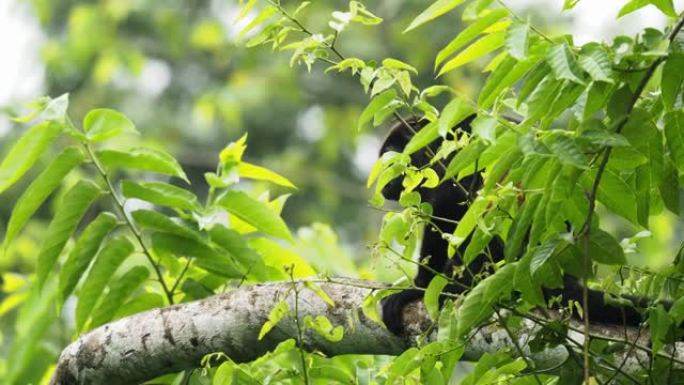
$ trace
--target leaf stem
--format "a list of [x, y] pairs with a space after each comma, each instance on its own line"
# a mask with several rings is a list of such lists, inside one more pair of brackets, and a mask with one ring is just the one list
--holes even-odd
[[174, 304], [173, 295], [172, 291], [170, 291], [163, 278], [163, 275], [159, 266], [152, 256], [151, 252], [143, 240], [141, 232], [126, 213], [123, 202], [117, 194], [112, 182], [107, 172], [100, 163], [99, 160], [88, 143], [82, 143], [86, 151], [98, 172], [106, 184], [115, 204], [123, 217], [127, 225], [130, 229], [142, 249], [143, 253], [154, 269], [155, 273], [169, 304]]
[[[589, 379], [589, 360], [588, 356], [589, 344], [588, 334], [589, 320], [588, 297], [587, 277], [588, 273], [587, 269], [590, 265], [588, 253], [589, 241], [591, 227], [596, 205], [596, 199], [601, 178], [607, 166], [612, 151], [612, 147], [606, 147], [593, 184], [592, 189], [587, 198], [589, 203], [587, 216], [583, 225], [576, 237], [578, 239], [584, 238], [585, 246], [583, 260], [583, 264], [585, 268], [582, 293], [585, 336], [584, 347], [585, 369], [585, 384]], [[651, 78], [657, 69], [667, 58], [667, 56], [659, 56], [650, 65], [638, 85], [627, 108], [626, 114], [615, 122], [615, 132], [620, 133], [624, 128], [629, 120], [628, 118], [633, 111], [637, 103], [648, 84]], [[669, 44], [670, 46], [684, 25], [684, 13], [682, 13], [679, 20], [673, 28], [668, 37]]]

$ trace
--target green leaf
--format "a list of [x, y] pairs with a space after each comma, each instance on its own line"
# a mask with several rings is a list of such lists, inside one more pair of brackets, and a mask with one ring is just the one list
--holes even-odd
[[544, 116], [549, 111], [563, 84], [563, 82], [556, 79], [552, 76], [548, 75], [541, 81], [536, 89], [532, 93], [527, 101], [528, 111], [528, 119], [535, 120]]
[[131, 181], [125, 179], [122, 183], [122, 194], [127, 198], [134, 198], [146, 201], [157, 205], [175, 208], [185, 210], [198, 210], [200, 206], [198, 199], [193, 193], [182, 188], [163, 182], [144, 182], [138, 183]]
[[619, 18], [642, 8], [646, 6], [651, 4], [655, 6], [665, 14], [670, 17], [677, 17], [677, 14], [674, 8], [672, 0], [632, 0], [624, 5], [619, 12], [618, 17]]
[[582, 169], [588, 169], [587, 160], [580, 148], [574, 140], [558, 130], [556, 130], [544, 137], [543, 142], [547, 145], [554, 155], [556, 155], [561, 162]]
[[44, 240], [37, 259], [38, 263], [36, 270], [37, 280], [39, 287], [44, 283], [66, 243], [78, 225], [81, 219], [91, 204], [97, 199], [101, 192], [97, 185], [87, 180], [81, 180], [75, 185], [65, 194], [57, 208], [56, 212], [43, 238]]
[[438, 131], [440, 136], [445, 137], [448, 131], [456, 124], [462, 121], [474, 112], [474, 110], [463, 97], [456, 97], [449, 102], [444, 108], [439, 118], [439, 126]]
[[482, 155], [482, 152], [488, 147], [480, 140], [474, 140], [468, 144], [465, 148], [461, 149], [451, 161], [448, 165], [443, 178], [442, 181], [447, 180], [457, 175], [468, 167], [474, 165], [475, 161]]
[[190, 239], [202, 242], [203, 241], [202, 237], [199, 233], [187, 226], [172, 219], [161, 213], [151, 210], [140, 209], [132, 212], [131, 216], [135, 222], [140, 228], [169, 233]]
[[548, 50], [546, 59], [552, 70], [556, 78], [562, 80], [567, 80], [581, 84], [584, 82], [576, 75], [577, 71], [577, 65], [568, 45], [564, 43], [554, 45]]
[[18, 139], [10, 149], [0, 165], [0, 194], [20, 179], [33, 165], [41, 154], [42, 155], [48, 147], [61, 131], [62, 127], [59, 123], [46, 121], [32, 127]]
[[261, 329], [258, 336], [258, 340], [260, 340], [282, 320], [289, 312], [289, 307], [286, 301], [280, 301], [272, 308], [269, 314], [268, 319], [264, 324]]
[[103, 212], [84, 229], [75, 244], [60, 272], [59, 283], [59, 293], [60, 303], [67, 299], [85, 272], [106, 236], [112, 231], [118, 222], [117, 218], [114, 214], [107, 212]]
[[610, 59], [605, 49], [597, 44], [594, 44], [583, 47], [578, 60], [580, 67], [586, 71], [590, 75], [593, 80], [606, 82], [610, 83], [614, 83]]
[[126, 300], [149, 276], [149, 271], [146, 267], [140, 266], [135, 266], [125, 273], [122, 277], [115, 281], [110, 283], [108, 292], [93, 313], [92, 317], [91, 328], [94, 328], [112, 320], [119, 308], [123, 305]]
[[448, 280], [444, 276], [440, 275], [436, 275], [430, 282], [425, 292], [424, 296], [424, 300], [425, 306], [432, 320], [437, 320], [439, 315], [439, 299], [441, 295], [444, 288], [448, 284]]
[[12, 210], [2, 248], [6, 249], [15, 237], [21, 230], [26, 223], [47, 198], [62, 182], [65, 176], [75, 167], [82, 163], [84, 159], [83, 153], [75, 148], [71, 147], [66, 149], [47, 166], [32, 182], [17, 201]]
[[578, 4], [580, 0], [564, 0], [563, 10], [569, 10], [573, 8]]
[[308, 315], [304, 317], [304, 324], [306, 328], [313, 330], [323, 337], [327, 340], [333, 342], [338, 342], [342, 340], [343, 336], [343, 328], [341, 325], [333, 326], [329, 319], [323, 315], [319, 315], [315, 317]]
[[152, 233], [151, 240], [152, 244], [155, 251], [180, 256], [187, 256], [195, 257], [194, 266], [196, 266], [225, 278], [239, 278], [244, 277], [245, 273], [239, 268], [227, 253], [221, 253], [205, 243], [200, 241], [174, 234], [160, 233]]
[[224, 196], [219, 199], [218, 204], [228, 210], [228, 212], [260, 230], [268, 234], [291, 242], [293, 239], [287, 226], [277, 213], [266, 204], [250, 197], [245, 193], [237, 191], [227, 191]]
[[662, 98], [666, 109], [668, 110], [672, 109], [682, 87], [684, 80], [684, 71], [681, 70], [684, 68], [684, 56], [680, 53], [671, 53], [667, 59], [663, 67], [661, 79]]
[[[625, 181], [618, 173], [610, 168], [606, 168], [599, 184], [597, 199], [609, 209], [615, 213], [622, 216], [627, 219], [636, 224], [638, 223], [636, 210], [637, 206], [636, 194], [632, 186]], [[584, 183], [590, 187], [596, 173], [592, 171], [590, 181], [590, 183]]]
[[440, 50], [435, 60], [435, 69], [446, 59], [489, 27], [496, 22], [508, 15], [508, 11], [502, 8], [493, 10], [480, 18], [457, 35], [447, 46]]
[[189, 181], [182, 168], [175, 158], [169, 154], [163, 151], [149, 148], [135, 148], [127, 151], [121, 151], [108, 149], [97, 151], [96, 155], [98, 159], [105, 167], [112, 168], [117, 168], [134, 169], [159, 173], [178, 177], [186, 181]]
[[133, 244], [126, 238], [121, 236], [110, 240], [106, 243], [96, 257], [92, 267], [79, 293], [76, 309], [76, 320], [77, 330], [82, 330], [85, 323], [101, 295], [105, 287], [118, 268], [123, 262], [134, 250]]
[[383, 67], [401, 70], [405, 70], [411, 72], [415, 74], [419, 74], [416, 68], [406, 63], [396, 59], [391, 58], [387, 58], [382, 61], [382, 63]]
[[680, 173], [684, 172], [684, 111], [678, 110], [669, 112], [665, 116], [665, 125], [664, 129], [667, 145], [670, 151], [671, 157]]
[[238, 166], [238, 172], [241, 177], [251, 179], [267, 181], [283, 186], [296, 189], [296, 186], [286, 178], [269, 169], [242, 161]]
[[516, 260], [526, 245], [523, 243], [528, 241], [530, 226], [533, 222], [534, 215], [540, 203], [543, 194], [528, 194], [519, 212], [515, 217], [508, 233], [507, 240], [505, 244], [504, 251], [507, 260]]
[[537, 57], [531, 58], [518, 62], [511, 58], [505, 61], [490, 75], [482, 88], [478, 99], [478, 103], [482, 108], [486, 109], [490, 108], [501, 95], [504, 90], [510, 87], [523, 77], [534, 66], [541, 60]]
[[404, 153], [409, 155], [414, 153], [419, 150], [427, 146], [439, 137], [439, 127], [438, 122], [430, 122], [416, 133], [409, 141], [404, 149]]
[[471, 292], [467, 295], [458, 309], [456, 317], [458, 321], [457, 334], [460, 336], [464, 336], [480, 323], [490, 317], [494, 310], [493, 305], [500, 300], [509, 295], [513, 287], [515, 270], [517, 265], [513, 263], [511, 264], [506, 264], [492, 275], [479, 282]]
[[358, 130], [361, 130], [366, 124], [372, 120], [376, 113], [393, 101], [396, 96], [396, 92], [393, 88], [387, 91], [375, 96], [360, 115], [359, 120], [357, 127]]
[[83, 126], [86, 133], [86, 138], [92, 142], [98, 142], [106, 140], [118, 135], [124, 131], [137, 132], [133, 123], [124, 115], [117, 111], [109, 109], [95, 109], [88, 112], [83, 121]]
[[463, 243], [474, 229], [478, 221], [486, 210], [490, 203], [488, 200], [478, 197], [470, 206], [459, 222], [453, 234], [451, 241], [451, 245], [458, 246]]
[[604, 264], [617, 265], [622, 265], [626, 264], [626, 260], [623, 249], [618, 242], [612, 235], [600, 229], [592, 228], [589, 237], [589, 245], [586, 244], [586, 238], [582, 238], [581, 250], [588, 250], [588, 254], [591, 260]]
[[264, 280], [266, 279], [265, 272], [264, 261], [260, 255], [253, 249], [248, 244], [244, 236], [233, 230], [227, 228], [221, 225], [214, 225], [209, 232], [212, 242], [227, 252], [235, 260], [249, 272], [250, 276]]
[[428, 22], [448, 12], [462, 3], [465, 0], [437, 0], [415, 18], [412, 21], [409, 25], [403, 32], [405, 33], [418, 27], [423, 24]]
[[534, 253], [532, 259], [530, 263], [530, 272], [533, 277], [536, 275], [537, 271], [545, 265], [553, 255], [557, 247], [560, 243], [560, 239], [556, 238], [551, 238], [553, 239], [548, 240], [542, 245], [537, 248]]
[[505, 38], [505, 31], [499, 31], [484, 36], [462, 51], [454, 58], [445, 63], [437, 75], [440, 76], [455, 69], [478, 59], [498, 49], [503, 46]]
[[529, 24], [515, 23], [507, 29], [505, 44], [510, 56], [516, 59], [521, 60], [525, 59], [527, 55], [528, 46]]

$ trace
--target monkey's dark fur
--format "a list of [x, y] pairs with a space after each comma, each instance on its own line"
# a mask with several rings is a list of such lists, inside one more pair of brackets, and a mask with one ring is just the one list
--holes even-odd
[[[448, 241], [442, 238], [441, 233], [452, 234], [457, 223], [467, 211], [468, 203], [472, 198], [469, 191], [477, 192], [482, 183], [482, 179], [478, 172], [460, 180], [461, 187], [457, 186], [454, 181], [448, 180], [433, 188], [418, 188], [422, 201], [432, 204], [434, 218], [432, 221], [439, 231], [430, 226], [425, 228], [420, 251], [421, 264], [414, 279], [415, 287], [426, 288], [437, 271], [453, 278], [453, 283], [446, 286], [445, 291], [458, 294], [474, 286], [473, 278], [479, 273], [489, 271], [491, 260], [484, 255], [478, 255], [466, 269], [453, 269], [463, 264], [459, 256], [463, 254], [470, 239], [466, 240], [451, 259], [447, 255]], [[588, 289], [588, 308], [591, 322], [636, 326], [643, 321], [642, 314], [634, 307], [643, 308], [648, 307], [651, 301], [645, 298], [623, 296], [635, 305], [622, 307], [607, 303], [604, 299], [604, 292]], [[422, 298], [424, 291], [416, 289], [407, 289], [382, 299], [382, 314], [384, 323], [391, 332], [398, 335], [403, 334], [402, 309], [409, 303]], [[412, 126], [410, 130], [403, 121], [396, 123], [382, 145], [380, 155], [390, 151], [402, 152], [414, 133], [424, 127], [426, 122], [412, 119], [405, 122]], [[571, 301], [583, 302], [583, 288], [577, 278], [566, 274], [563, 278], [564, 287], [560, 289], [543, 289], [544, 299], [561, 296], [561, 303], [564, 307]], [[383, 196], [389, 200], [398, 200], [402, 191], [402, 177], [397, 177], [388, 183], [382, 190]], [[504, 258], [503, 243], [498, 237], [494, 237], [488, 247], [494, 263]], [[412, 165], [420, 168], [428, 165], [431, 159], [427, 147], [411, 155]], [[475, 116], [473, 115], [461, 122], [455, 127], [470, 133], [470, 125]], [[429, 145], [430, 152], [434, 154], [441, 145], [441, 137]], [[444, 174], [443, 168], [435, 164], [434, 169], [441, 178]], [[454, 276], [455, 270], [462, 271], [460, 275]], [[476, 187], [468, 190], [469, 186]]]

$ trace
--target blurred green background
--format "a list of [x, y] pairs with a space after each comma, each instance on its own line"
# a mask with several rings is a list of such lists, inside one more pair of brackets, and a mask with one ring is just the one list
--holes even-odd
[[[237, 35], [251, 16], [234, 25], [233, 21], [239, 12], [238, 0], [95, 0], [2, 0], [0, 7], [0, 107], [6, 116], [0, 117], [0, 156], [22, 131], [8, 121], [10, 115], [22, 112], [23, 103], [42, 95], [57, 96], [70, 92], [70, 114], [78, 120], [91, 108], [108, 107], [122, 111], [135, 122], [143, 140], [165, 147], [180, 160], [200, 197], [204, 192], [203, 172], [213, 171], [221, 147], [245, 133], [249, 134], [246, 160], [271, 168], [292, 180], [298, 187], [285, 206], [284, 217], [305, 241], [300, 250], [310, 261], [325, 253], [328, 260], [346, 260], [352, 275], [389, 280], [399, 277], [386, 260], [371, 260], [370, 255], [384, 213], [370, 207], [365, 181], [387, 127], [357, 132], [357, 119], [368, 100], [357, 80], [346, 74], [324, 73], [325, 66], [317, 63], [309, 73], [305, 68], [290, 68], [288, 55], [262, 47], [247, 49]], [[356, 26], [344, 32], [337, 46], [345, 55], [369, 59], [397, 58], [416, 67], [421, 75], [414, 82], [421, 89], [433, 84], [447, 84], [466, 95], [475, 95], [484, 78], [480, 68], [472, 66], [452, 72], [445, 78], [432, 78], [432, 57], [462, 28], [458, 16], [444, 18], [408, 34], [400, 33], [427, 4], [424, 0], [375, 0], [366, 5], [385, 21], [377, 27]], [[610, 39], [615, 33], [632, 34], [647, 25], [661, 28], [665, 22], [657, 11], [646, 8], [616, 22], [614, 18], [623, 1], [584, 1], [571, 13], [561, 13], [562, 0], [510, 0], [511, 6], [538, 26], [553, 33], [570, 31], [580, 40]], [[30, 273], [50, 208], [48, 204], [18, 240], [11, 252], [0, 259], [0, 273]], [[645, 241], [645, 253], [633, 257], [631, 261], [638, 265], [662, 266], [670, 261], [680, 239], [674, 219], [664, 216], [653, 219], [655, 237]], [[346, 9], [346, 1], [316, 0], [302, 13], [303, 21], [311, 31], [325, 30], [332, 11]], [[0, 236], [3, 232], [14, 202], [26, 186], [25, 182], [14, 187], [0, 198]], [[0, 329], [9, 340], [12, 313], [0, 307]], [[60, 343], [68, 341], [69, 335], [59, 335], [58, 324], [54, 331]], [[616, 230], [624, 225], [616, 221]]]

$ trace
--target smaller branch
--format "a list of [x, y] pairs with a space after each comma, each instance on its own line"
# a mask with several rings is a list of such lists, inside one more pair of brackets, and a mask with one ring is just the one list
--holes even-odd
[[102, 178], [105, 182], [109, 190], [114, 202], [141, 248], [145, 256], [154, 269], [155, 273], [169, 304], [173, 305], [174, 303], [172, 291], [170, 291], [163, 278], [163, 275], [159, 266], [152, 256], [150, 251], [144, 241], [141, 233], [135, 224], [129, 217], [126, 212], [122, 201], [118, 196], [111, 180], [107, 172], [101, 164], [89, 145], [86, 143], [82, 143], [86, 150], [95, 167]]
[[[527, 364], [528, 368], [533, 369], [533, 365], [531, 360], [527, 356], [519, 344], [518, 341], [509, 328], [506, 324], [505, 319], [501, 315], [498, 309], [495, 309], [495, 313], [501, 327], [505, 330], [509, 337], [512, 343], [519, 355]], [[538, 385], [542, 385], [541, 381], [537, 374], [538, 373], [532, 373]]]
[[294, 278], [293, 273], [294, 269], [294, 265], [290, 265], [290, 278], [294, 295], [294, 321], [297, 331], [297, 342], [298, 348], [302, 369], [304, 381], [305, 385], [309, 385], [310, 383], [306, 361], [305, 353], [303, 349], [303, 329], [301, 325], [299, 310], [299, 291], [298, 286]]

